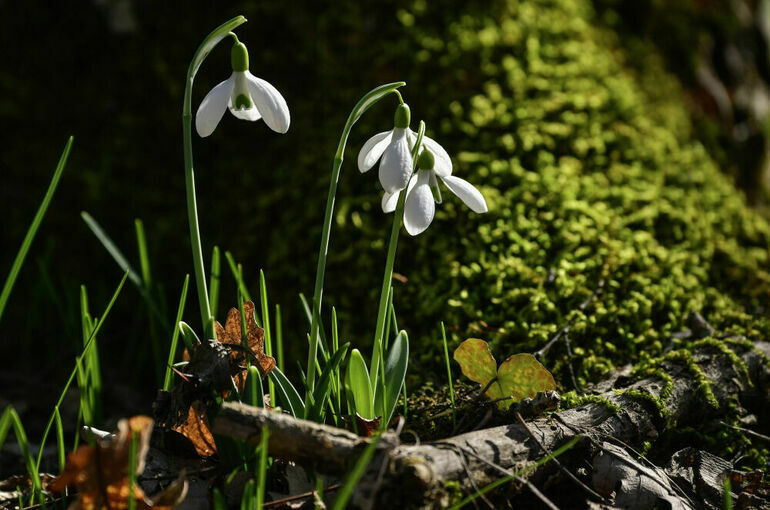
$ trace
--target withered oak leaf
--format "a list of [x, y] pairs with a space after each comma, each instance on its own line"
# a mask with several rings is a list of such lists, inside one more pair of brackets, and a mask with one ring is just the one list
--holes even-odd
[[[276, 362], [274, 358], [265, 354], [264, 349], [264, 329], [258, 326], [255, 320], [255, 306], [253, 302], [247, 301], [243, 303], [244, 320], [246, 327], [246, 334], [247, 344], [256, 359], [256, 364], [263, 378], [276, 367]], [[219, 322], [214, 323], [217, 338], [221, 343], [231, 346], [242, 346], [242, 330], [241, 311], [235, 308], [231, 308], [227, 315], [224, 328]], [[235, 380], [240, 392], [245, 386], [246, 374], [245, 370], [235, 376]], [[243, 351], [236, 348], [231, 353], [231, 360], [236, 363], [243, 363]]]
[[137, 437], [136, 467], [135, 474], [139, 475], [143, 472], [154, 420], [146, 416], [135, 416], [119, 421], [117, 434], [104, 439], [96, 440], [94, 446], [82, 445], [75, 451], [68, 455], [64, 471], [50, 483], [48, 488], [55, 492], [62, 492], [67, 486], [74, 486], [78, 489], [77, 499], [70, 505], [69, 510], [123, 510], [129, 507], [129, 494], [133, 493], [137, 510], [146, 510], [152, 508], [158, 510], [174, 508], [184, 497], [188, 488], [183, 476], [153, 499], [148, 498], [138, 484], [134, 484], [132, 492], [129, 480], [129, 455], [132, 438]]

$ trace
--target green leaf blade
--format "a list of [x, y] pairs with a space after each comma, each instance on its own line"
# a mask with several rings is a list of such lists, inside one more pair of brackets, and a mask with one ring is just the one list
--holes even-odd
[[408, 364], [409, 352], [409, 344], [407, 332], [402, 329], [398, 334], [389, 350], [385, 365], [386, 391], [384, 408], [382, 405], [382, 397], [379, 385], [376, 389], [375, 404], [375, 408], [382, 417], [384, 423], [389, 423], [395, 409], [404, 382]]
[[[275, 384], [276, 391], [278, 392], [282, 403], [288, 406], [291, 413], [295, 418], [303, 418], [305, 415], [305, 407], [302, 399], [297, 391], [286, 376], [276, 366], [269, 374], [269, 376]], [[276, 402], [272, 402], [274, 406]], [[272, 394], [270, 399], [273, 399]]]
[[314, 391], [314, 404], [308, 418], [314, 421], [320, 422], [323, 417], [323, 407], [327, 400], [331, 387], [332, 377], [340, 364], [344, 359], [350, 346], [350, 343], [345, 343], [333, 354], [330, 360], [323, 369], [317, 385]]
[[369, 377], [369, 373], [364, 359], [359, 350], [354, 349], [351, 354], [345, 378], [345, 382], [348, 391], [352, 394], [355, 411], [362, 417], [369, 420], [374, 419], [373, 398], [371, 384]]
[[74, 138], [71, 136], [68, 140], [62, 153], [48, 188], [22, 243], [12, 264], [11, 269], [4, 283], [0, 296], [0, 318], [1, 318], [12, 289], [36, 234], [56, 190], [59, 181], [66, 164], [72, 145]]

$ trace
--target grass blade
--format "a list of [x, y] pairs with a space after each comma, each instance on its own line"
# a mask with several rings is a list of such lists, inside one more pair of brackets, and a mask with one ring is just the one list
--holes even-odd
[[115, 244], [110, 237], [102, 228], [96, 220], [86, 211], [81, 211], [81, 217], [89, 228], [123, 271], [128, 271], [129, 279], [135, 285], [141, 289], [144, 289], [144, 284], [138, 272], [134, 269], [120, 250]]
[[[239, 269], [241, 264], [237, 264], [235, 260], [230, 252], [225, 252], [225, 257], [232, 274], [232, 275], [236, 282], [239, 293], [240, 292], [241, 296], [244, 301], [253, 301], [244, 280], [242, 276], [242, 271]], [[259, 313], [255, 309], [255, 321], [259, 327], [262, 327], [262, 320]]]
[[[174, 327], [173, 331], [165, 375], [163, 387], [164, 391], [169, 391], [171, 388], [173, 380], [173, 372], [171, 368], [174, 362], [176, 355], [178, 340], [180, 332], [180, 327]], [[189, 274], [187, 274], [185, 278], [182, 291], [179, 302], [176, 318], [174, 324], [178, 325], [181, 321], [185, 306], [189, 283]], [[189, 350], [188, 351], [191, 355], [193, 351]]]
[[331, 383], [333, 379], [333, 375], [337, 370], [340, 364], [344, 359], [347, 353], [350, 344], [346, 343], [333, 355], [322, 371], [316, 387], [314, 391], [314, 405], [312, 406], [307, 418], [313, 421], [322, 422], [324, 410], [324, 405], [327, 401]]
[[448, 346], [444, 323], [442, 322], [440, 323], [443, 342], [444, 354], [447, 371], [448, 380], [450, 393], [453, 427], [456, 428], [456, 415], [455, 400], [454, 396], [452, 375], [449, 355], [448, 350]]
[[128, 495], [128, 510], [136, 510], [135, 488], [137, 483], [137, 476], [136, 471], [137, 469], [138, 437], [137, 433], [132, 433], [130, 441], [129, 449], [128, 476], [129, 480]]
[[48, 188], [18, 251], [2, 289], [0, 293], [0, 319], [1, 319], [12, 289], [20, 271], [30, 247], [58, 185], [61, 176], [66, 164], [74, 138], [70, 137], [66, 144]]
[[217, 316], [219, 296], [221, 265], [220, 252], [218, 246], [213, 246], [210, 272], [209, 295], [209, 300], [211, 309], [211, 313], [213, 317]]
[[55, 420], [57, 443], [57, 453], [59, 472], [61, 473], [64, 471], [66, 462], [66, 449], [64, 441], [63, 426], [60, 414], [59, 409], [55, 407]]
[[268, 444], [270, 432], [268, 428], [263, 426], [260, 440], [259, 453], [259, 458], [257, 474], [256, 503], [257, 510], [262, 510], [265, 496], [266, 475], [268, 462]]
[[[336, 403], [336, 409], [341, 412], [341, 388], [340, 369], [338, 366], [333, 373], [332, 395]], [[339, 335], [336, 311], [335, 307], [332, 307], [332, 347], [335, 352], [339, 350]]]
[[[39, 462], [36, 464], [29, 448], [29, 443], [21, 421], [13, 406], [8, 405], [0, 418], [0, 449], [4, 443], [8, 432], [12, 426], [23, 457], [36, 494], [40, 494], [42, 490], [39, 474]], [[40, 455], [42, 455], [43, 446], [41, 443], [40, 450]]]
[[276, 303], [275, 308], [276, 341], [277, 362], [277, 366], [282, 370], [284, 370], [284, 353], [283, 346], [282, 323], [282, 319], [280, 305]]
[[[305, 407], [302, 399], [297, 391], [286, 376], [276, 367], [270, 372], [269, 376], [274, 383], [277, 391], [281, 399], [281, 403], [288, 406], [291, 413], [295, 418], [303, 418], [305, 415]], [[277, 404], [273, 401], [273, 405]]]
[[178, 329], [180, 330], [181, 334], [189, 355], [191, 356], [195, 349], [197, 345], [201, 343], [197, 335], [194, 331], [188, 324], [183, 321], [178, 321]]
[[[264, 349], [267, 356], [273, 356], [271, 331], [270, 327], [268, 299], [264, 272], [260, 269], [260, 300], [263, 322], [262, 326], [264, 331]], [[269, 380], [268, 382], [270, 394], [274, 393], [274, 384]]]
[[152, 285], [151, 268], [147, 248], [146, 238], [142, 220], [138, 218], [135, 221], [135, 227], [139, 259], [140, 259], [141, 277], [145, 288], [149, 291]]
[[[325, 361], [328, 361], [329, 356], [328, 353], [329, 349], [324, 330], [320, 317], [318, 319], [318, 335], [320, 339], [318, 346]], [[308, 322], [310, 326], [313, 320], [309, 305], [304, 295], [300, 292], [299, 296]]]
[[253, 365], [249, 367], [248, 371], [246, 387], [247, 394], [245, 396], [244, 400], [254, 407], [264, 407], [264, 395], [261, 377], [258, 368]]
[[54, 410], [44, 430], [43, 436], [40, 442], [40, 448], [36, 464], [36, 470], [38, 470], [42, 459], [42, 455], [47, 437], [55, 419], [55, 415], [60, 407], [70, 386], [75, 378], [78, 370], [78, 366], [89, 351], [98, 332], [112, 308], [125, 283], [129, 272], [125, 272], [121, 280], [105, 310], [94, 327], [93, 330], [80, 355], [76, 357], [76, 364], [67, 381], [54, 408]]
[[332, 510], [341, 510], [345, 509], [356, 485], [364, 473], [376, 450], [376, 448], [380, 440], [382, 431], [380, 430], [373, 436], [351, 471], [346, 477], [336, 499]]

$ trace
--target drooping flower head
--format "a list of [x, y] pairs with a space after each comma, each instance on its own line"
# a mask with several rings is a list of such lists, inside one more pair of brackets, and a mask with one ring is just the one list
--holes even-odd
[[[417, 170], [409, 182], [404, 210], [404, 227], [410, 235], [415, 236], [426, 230], [433, 220], [435, 213], [435, 202], [440, 203], [440, 191], [438, 186], [437, 175], [451, 192], [457, 196], [473, 211], [477, 213], [485, 213], [489, 210], [481, 193], [472, 185], [463, 179], [451, 175], [451, 160], [448, 173], [444, 165], [443, 158], [436, 158], [431, 150], [424, 145], [417, 159]], [[382, 205], [385, 212], [395, 211], [398, 193], [391, 196], [384, 195]]]
[[358, 157], [358, 168], [363, 173], [372, 168], [376, 162], [380, 159], [379, 174], [379, 181], [387, 193], [394, 193], [406, 187], [412, 172], [413, 164], [409, 136], [410, 112], [409, 105], [402, 104], [397, 107], [394, 117], [394, 128], [389, 131], [379, 133], [370, 138], [363, 146]]
[[252, 121], [263, 119], [269, 128], [279, 133], [287, 133], [290, 123], [290, 115], [286, 102], [281, 94], [268, 82], [252, 75], [249, 71], [249, 61], [248, 50], [244, 44], [236, 40], [231, 51], [231, 61], [232, 73], [230, 77], [216, 86], [205, 96], [196, 113], [196, 130], [201, 137], [207, 137], [214, 131], [227, 109], [235, 116], [240, 119]]

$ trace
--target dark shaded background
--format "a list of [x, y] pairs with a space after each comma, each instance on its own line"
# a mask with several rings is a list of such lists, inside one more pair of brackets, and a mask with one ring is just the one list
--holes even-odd
[[[100, 313], [122, 273], [80, 219], [80, 210], [89, 211], [137, 266], [133, 218], [144, 219], [154, 275], [172, 315], [185, 273], [191, 271], [182, 164], [181, 115], [184, 75], [194, 50], [209, 31], [234, 15], [243, 14], [250, 20], [237, 33], [251, 51], [251, 72], [273, 84], [284, 94], [293, 115], [288, 135], [275, 134], [262, 123], [244, 123], [227, 114], [211, 138], [194, 140], [200, 218], [206, 261], [216, 244], [244, 263], [245, 275], [254, 294], [260, 267], [266, 271], [271, 301], [282, 305], [287, 348], [292, 356], [304, 355], [304, 323], [299, 311], [297, 292], [310, 294], [333, 151], [349, 110], [361, 95], [378, 84], [403, 79], [409, 83], [404, 94], [417, 119], [441, 119], [449, 105], [433, 103], [422, 85], [442, 80], [430, 72], [432, 63], [403, 58], [419, 27], [408, 25], [408, 11], [425, 2], [372, 2], [234, 2], [224, 6], [213, 2], [81, 1], [62, 3], [0, 2], [0, 43], [4, 56], [0, 77], [0, 123], [3, 127], [0, 154], [0, 274], [5, 274], [37, 207], [68, 135], [75, 134], [75, 145], [60, 186], [26, 262], [0, 326], [0, 393], [45, 395], [37, 404], [47, 410], [70, 369], [79, 344], [78, 293], [81, 282], [88, 287], [93, 313]], [[597, 21], [616, 31], [632, 57], [636, 42], [653, 40], [688, 89], [700, 137], [714, 155], [759, 204], [766, 150], [765, 117], [739, 101], [731, 89], [750, 82], [740, 76], [756, 75], [757, 90], [766, 80], [765, 39], [755, 16], [747, 21], [726, 1], [679, 1], [672, 7], [653, 0], [628, 3], [596, 0]], [[127, 284], [100, 338], [107, 387], [120, 406], [147, 406], [156, 387], [148, 359], [149, 339], [146, 310], [136, 290]], [[376, 295], [381, 275], [356, 271], [356, 254], [333, 242], [325, 305], [338, 305], [344, 319], [344, 334], [365, 344], [376, 310]], [[378, 192], [376, 179], [355, 172], [355, 155], [366, 137], [390, 127], [393, 104], [385, 102], [369, 112], [352, 131], [339, 193], [347, 197]], [[221, 44], [204, 63], [194, 89], [193, 109], [212, 86], [229, 76], [229, 44]], [[489, 2], [445, 2], [430, 22], [439, 26], [457, 17], [491, 9]], [[715, 99], [714, 82], [700, 76], [705, 67], [728, 92], [729, 111]], [[456, 90], [458, 101], [473, 94], [478, 84], [473, 69], [467, 69], [463, 88]], [[236, 302], [233, 281], [224, 277], [220, 310]], [[186, 318], [198, 330], [195, 291], [191, 285]], [[416, 240], [404, 239], [398, 256], [408, 256]], [[357, 221], [342, 207], [338, 213], [340, 223]], [[736, 51], [744, 67], [725, 64]], [[744, 2], [750, 14], [758, 11], [761, 2]], [[371, 239], [371, 247], [382, 251], [383, 239]], [[384, 233], [390, 218], [378, 215]]]
[[[99, 315], [122, 273], [79, 217], [80, 210], [89, 210], [138, 268], [133, 219], [144, 219], [154, 273], [172, 316], [184, 276], [191, 269], [185, 203], [181, 129], [182, 94], [188, 62], [203, 37], [220, 23], [240, 13], [250, 19], [237, 33], [251, 51], [251, 72], [275, 85], [284, 94], [293, 115], [288, 135], [276, 135], [262, 123], [244, 123], [227, 114], [212, 137], [194, 140], [200, 220], [207, 263], [215, 243], [244, 263], [246, 277], [256, 295], [259, 268], [266, 270], [271, 301], [283, 304], [288, 352], [305, 354], [298, 295], [301, 290], [310, 295], [331, 162], [340, 131], [354, 102], [371, 87], [409, 75], [410, 62], [390, 62], [385, 48], [399, 45], [403, 30], [395, 2], [236, 2], [227, 6], [211, 3], [82, 2], [44, 4], [2, 2], [0, 11], [3, 27], [0, 44], [7, 49], [0, 79], [0, 116], [4, 126], [0, 201], [3, 205], [1, 268], [9, 267], [46, 187], [68, 135], [75, 134], [74, 148], [59, 188], [21, 274], [0, 326], [2, 378], [52, 390], [60, 388], [79, 345], [78, 293], [81, 282], [88, 287], [93, 314]], [[123, 382], [138, 387], [149, 401], [155, 386], [145, 354], [148, 350], [147, 312], [136, 290], [127, 284], [99, 341], [109, 387]], [[390, 128], [393, 104], [378, 106], [351, 134], [349, 160], [339, 193], [363, 187], [354, 166], [357, 147], [372, 133]], [[194, 110], [210, 87], [229, 76], [229, 43], [216, 48], [202, 67], [194, 91]], [[380, 274], [362, 275], [350, 270], [343, 287], [379, 288]], [[234, 304], [237, 296], [231, 278], [223, 277], [222, 309]], [[198, 330], [195, 291], [191, 285], [186, 317]], [[373, 317], [377, 307], [373, 299], [360, 304], [360, 313]], [[301, 235], [285, 235], [284, 225], [310, 225]], [[334, 281], [329, 281], [326, 304], [334, 304]], [[286, 179], [287, 169], [302, 168], [301, 178]], [[418, 89], [409, 90], [408, 101], [422, 101]], [[366, 190], [375, 191], [376, 180], [366, 179]]]

